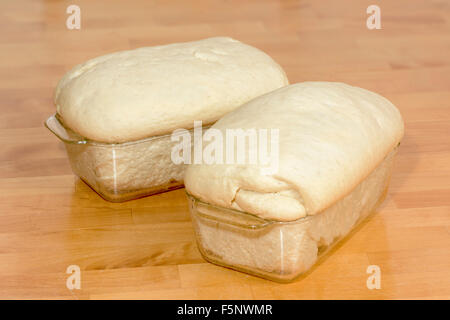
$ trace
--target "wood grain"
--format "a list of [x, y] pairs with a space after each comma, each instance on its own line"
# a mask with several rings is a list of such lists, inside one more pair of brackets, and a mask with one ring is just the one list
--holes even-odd
[[[81, 7], [81, 30], [68, 30], [65, 25], [67, 1], [29, 1], [20, 0], [0, 2], [0, 158], [0, 298], [121, 299], [232, 299], [450, 299], [450, 3], [444, 0], [421, 0], [375, 1], [381, 8], [382, 30], [366, 29], [366, 8], [374, 1], [271, 1], [210, 0], [194, 1], [71, 1]], [[302, 280], [289, 284], [277, 284], [206, 263], [197, 250], [183, 189], [120, 204], [106, 202], [72, 175], [63, 147], [41, 124], [55, 109], [52, 100], [53, 88], [67, 70], [85, 60], [108, 52], [144, 46], [197, 39], [218, 35], [228, 35], [263, 49], [284, 67], [291, 81], [319, 80], [342, 81], [378, 92], [391, 100], [400, 109], [406, 124], [406, 135], [401, 147], [388, 196], [375, 215], [352, 236]], [[369, 291], [366, 286], [366, 267], [371, 264], [379, 265], [382, 272], [382, 289]], [[81, 266], [82, 288], [70, 291], [66, 287], [66, 268], [73, 264]]]

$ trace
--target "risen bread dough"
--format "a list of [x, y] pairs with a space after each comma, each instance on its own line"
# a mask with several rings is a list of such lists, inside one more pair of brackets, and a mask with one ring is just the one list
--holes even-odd
[[95, 58], [75, 67], [63, 77], [56, 88], [55, 99], [57, 111], [65, 125], [79, 134], [92, 140], [114, 143], [132, 141], [151, 136], [168, 133], [177, 128], [192, 129], [194, 120], [203, 120], [204, 125], [214, 122], [223, 115], [253, 98], [286, 85], [288, 81], [284, 72], [268, 55], [257, 49], [230, 38], [218, 37], [192, 42], [180, 43], [118, 52]]
[[227, 129], [238, 128], [246, 129], [255, 128], [266, 129], [279, 128], [279, 168], [277, 173], [266, 175], [261, 174], [261, 165], [233, 165], [211, 164], [189, 165], [185, 175], [185, 183], [187, 191], [205, 202], [250, 213], [265, 218], [280, 221], [291, 221], [323, 211], [347, 195], [377, 167], [381, 162], [399, 143], [403, 135], [403, 122], [399, 111], [386, 99], [375, 93], [341, 83], [321, 82], [304, 82], [285, 87], [259, 97], [251, 101], [220, 119], [213, 127], [223, 132]]

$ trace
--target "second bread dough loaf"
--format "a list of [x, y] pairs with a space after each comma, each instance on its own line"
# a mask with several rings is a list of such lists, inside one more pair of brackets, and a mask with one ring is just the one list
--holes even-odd
[[397, 108], [385, 98], [373, 92], [341, 83], [325, 82], [304, 82], [285, 87], [256, 98], [220, 119], [212, 128], [218, 129], [225, 135], [227, 129], [279, 129], [279, 159], [278, 172], [267, 175], [261, 173], [262, 165], [205, 164], [189, 165], [185, 175], [185, 183], [187, 191], [204, 202], [253, 214], [263, 218], [281, 221], [292, 221], [310, 215], [314, 215], [326, 209], [347, 195], [377, 167], [381, 162], [399, 143], [403, 135], [403, 121]]

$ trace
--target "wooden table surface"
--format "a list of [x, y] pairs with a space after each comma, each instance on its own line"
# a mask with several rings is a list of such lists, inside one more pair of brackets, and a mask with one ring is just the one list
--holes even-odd
[[[0, 3], [0, 209], [0, 298], [23, 298], [104, 299], [112, 298], [187, 299], [333, 299], [346, 298], [355, 299], [450, 298], [450, 2], [445, 0], [347, 1], [240, 1], [143, 1], [0, 1]], [[264, 50], [284, 67], [292, 83], [308, 80], [341, 81], [375, 91], [389, 98], [400, 110], [405, 120], [406, 130], [387, 198], [369, 221], [302, 280], [289, 284], [277, 284], [206, 263], [197, 250], [183, 189], [120, 204], [106, 202], [72, 174], [63, 146], [43, 125], [43, 121], [56, 110], [52, 101], [53, 90], [59, 78], [73, 66], [95, 56], [123, 49], [197, 39], [226, 34]], [[81, 30], [66, 29], [66, 8], [71, 2], [81, 7]], [[372, 4], [380, 5], [382, 30], [370, 30], [366, 27], [367, 7]], [[68, 265], [78, 265], [81, 269], [81, 289], [68, 290], [66, 286]], [[381, 289], [369, 290], [366, 285], [368, 265], [378, 265], [381, 269]]]

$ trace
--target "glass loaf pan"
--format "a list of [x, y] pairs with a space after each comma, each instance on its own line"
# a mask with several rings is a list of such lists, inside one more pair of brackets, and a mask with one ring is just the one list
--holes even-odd
[[383, 199], [386, 193], [397, 148], [394, 148], [370, 175], [353, 189], [351, 193], [320, 213], [290, 222], [282, 222], [263, 219], [247, 213], [231, 209], [214, 206], [203, 202], [188, 194], [189, 206], [199, 249], [203, 257], [209, 262], [271, 280], [279, 282], [288, 282], [292, 281], [307, 271], [334, 245], [346, 236], [372, 212]]
[[80, 136], [62, 124], [57, 114], [46, 119], [45, 126], [64, 143], [73, 172], [101, 196], [108, 201], [120, 202], [167, 191], [183, 187], [183, 177], [185, 166], [181, 164], [177, 165], [171, 161], [171, 149], [177, 142], [171, 141], [171, 135], [162, 135], [131, 142], [112, 144], [92, 141]]

